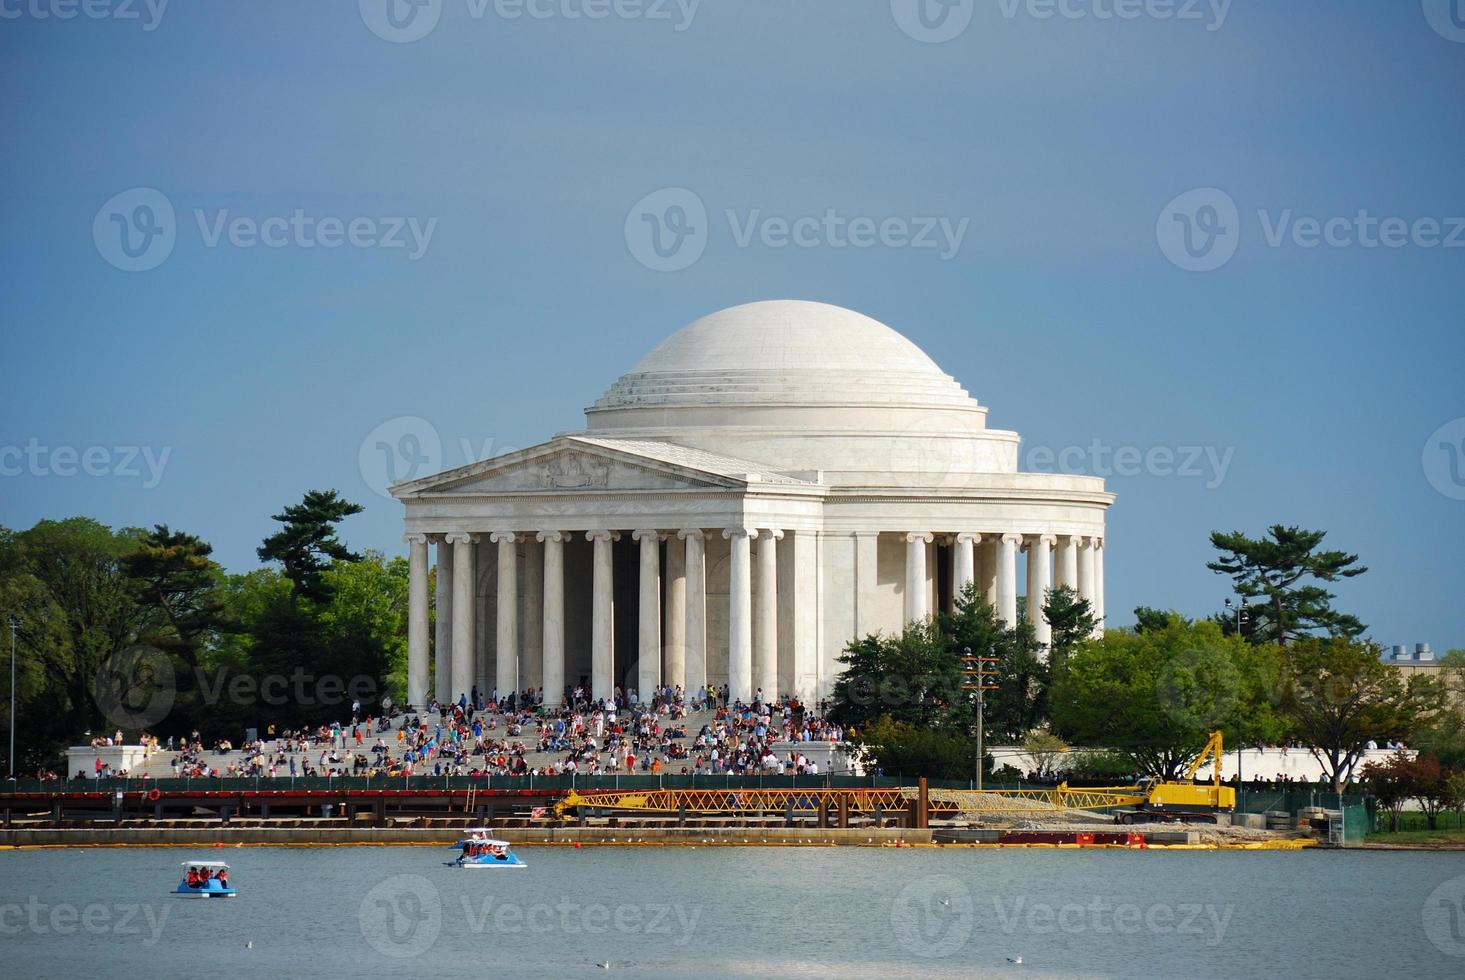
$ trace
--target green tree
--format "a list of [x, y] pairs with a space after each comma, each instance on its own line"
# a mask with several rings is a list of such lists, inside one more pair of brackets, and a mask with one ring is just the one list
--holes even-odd
[[1406, 684], [1395, 669], [1382, 662], [1377, 644], [1343, 637], [1306, 637], [1291, 644], [1281, 658], [1281, 708], [1290, 736], [1304, 743], [1322, 766], [1335, 791], [1340, 793], [1369, 743], [1381, 745], [1406, 738], [1445, 709], [1445, 696], [1439, 684], [1428, 677], [1412, 677]]
[[962, 664], [948, 637], [930, 620], [908, 624], [902, 632], [891, 636], [875, 634], [851, 641], [838, 661], [845, 666], [833, 685], [829, 716], [842, 725], [863, 728], [884, 717], [930, 729], [960, 725], [967, 717], [961, 706]]
[[[971, 780], [975, 777], [976, 754], [974, 741], [958, 732], [931, 729], [899, 721], [886, 716], [854, 734], [850, 739], [866, 768], [877, 768], [886, 775], [910, 779], [921, 777], [950, 780]], [[984, 762], [984, 773], [990, 771], [991, 762], [990, 755]]]
[[135, 549], [121, 556], [121, 570], [134, 584], [136, 599], [143, 621], [140, 625], [140, 639], [165, 651], [177, 654], [189, 669], [197, 665], [200, 647], [229, 627], [224, 616], [223, 569], [211, 559], [212, 547], [194, 535], [174, 531], [161, 523], [139, 537]]
[[332, 599], [320, 611], [322, 626], [335, 637], [358, 636], [371, 637], [365, 651], [369, 659], [382, 659], [380, 670], [385, 687], [382, 693], [389, 693], [398, 704], [405, 703], [406, 693], [409, 563], [405, 557], [388, 558], [379, 552], [368, 551], [360, 561], [335, 563], [325, 574], [324, 580]]
[[1176, 614], [1172, 612], [1145, 606], [1135, 608], [1136, 625], [1133, 630], [1137, 633], [1162, 630], [1168, 627], [1171, 619]]
[[286, 575], [295, 585], [298, 596], [323, 604], [329, 599], [329, 590], [324, 581], [324, 572], [332, 562], [353, 562], [360, 559], [336, 537], [336, 525], [347, 517], [362, 512], [363, 506], [345, 500], [333, 489], [328, 491], [307, 491], [301, 504], [289, 506], [271, 518], [283, 525], [281, 530], [266, 538], [257, 551], [260, 561], [279, 561]]
[[45, 520], [10, 537], [6, 549], [9, 574], [29, 574], [42, 584], [47, 595], [65, 615], [70, 651], [63, 680], [67, 694], [69, 728], [74, 732], [99, 730], [107, 724], [94, 692], [98, 674], [107, 660], [134, 643], [145, 617], [136, 600], [133, 584], [123, 571], [122, 558], [136, 548], [140, 532], [133, 530], [116, 532], [91, 518], [75, 517], [57, 521]]
[[1098, 625], [1090, 604], [1071, 587], [1060, 585], [1049, 592], [1043, 611], [1051, 630], [1049, 662], [1055, 666], [1061, 665], [1066, 658], [1093, 635]]
[[1240, 640], [1223, 636], [1218, 626], [1210, 622], [1190, 623], [1175, 613], [1162, 628], [1149, 627], [1142, 633], [1126, 629], [1107, 630], [1102, 638], [1084, 644], [1055, 672], [1052, 697], [1054, 733], [1079, 744], [1107, 747], [1124, 753], [1133, 761], [1133, 769], [1164, 779], [1175, 779], [1201, 753], [1210, 732], [1219, 728], [1231, 738], [1256, 737], [1272, 718], [1261, 692], [1246, 677], [1245, 671], [1261, 668]]
[[[1336, 550], [1318, 550], [1327, 532], [1301, 529], [1295, 526], [1273, 525], [1264, 537], [1252, 539], [1239, 531], [1211, 533], [1211, 544], [1223, 555], [1206, 566], [1219, 574], [1232, 576], [1237, 593], [1246, 598], [1263, 600], [1248, 607], [1251, 620], [1244, 632], [1253, 641], [1283, 644], [1318, 631], [1356, 637], [1367, 628], [1356, 617], [1335, 610], [1331, 604], [1335, 595], [1313, 581], [1329, 583], [1363, 574], [1367, 568], [1357, 564], [1359, 556]], [[1216, 617], [1227, 632], [1234, 630], [1234, 621], [1224, 612]]]
[[[24, 571], [0, 575], [0, 664], [11, 655], [12, 638], [15, 646], [16, 756], [13, 767], [17, 775], [29, 775], [42, 766], [51, 766], [56, 753], [69, 739], [74, 722], [73, 692], [68, 682], [76, 670], [67, 615], [38, 578]], [[11, 705], [10, 670], [0, 667], [0, 717], [4, 718], [3, 733], [9, 733]], [[0, 775], [9, 775], [12, 760], [6, 757]], [[13, 620], [16, 626], [13, 639], [9, 625]]]
[[1039, 779], [1046, 780], [1056, 779], [1068, 749], [1068, 744], [1045, 727], [1032, 729], [1023, 739], [1022, 746], [1025, 753], [1033, 762]]

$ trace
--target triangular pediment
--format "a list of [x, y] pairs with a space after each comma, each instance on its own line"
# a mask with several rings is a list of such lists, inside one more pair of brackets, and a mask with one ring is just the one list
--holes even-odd
[[397, 497], [472, 494], [539, 494], [711, 489], [736, 489], [747, 483], [725, 473], [716, 473], [645, 456], [624, 448], [610, 448], [564, 436], [540, 445], [394, 486], [391, 491]]

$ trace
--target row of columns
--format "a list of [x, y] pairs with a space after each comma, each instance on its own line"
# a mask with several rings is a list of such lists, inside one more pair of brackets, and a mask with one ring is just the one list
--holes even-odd
[[[639, 546], [637, 689], [645, 693], [664, 683], [692, 692], [707, 684], [706, 533], [701, 529], [680, 529], [667, 553], [664, 617], [660, 544], [674, 537], [670, 532], [644, 528], [631, 534]], [[1077, 535], [961, 532], [950, 536], [954, 592], [974, 581], [1009, 626], [1017, 621], [1017, 553], [1027, 551], [1026, 615], [1042, 645], [1051, 642], [1051, 630], [1041, 612], [1050, 586], [1067, 585], [1088, 601], [1100, 623], [1104, 617], [1102, 537]], [[733, 527], [720, 532], [730, 545], [729, 575], [728, 682], [731, 697], [748, 701], [760, 689], [768, 696], [778, 693], [778, 543], [785, 535], [778, 528]], [[476, 547], [481, 535], [458, 531], [441, 536], [437, 552], [435, 696], [441, 703], [455, 701], [474, 686]], [[549, 697], [558, 697], [565, 687], [565, 633], [564, 546], [572, 533], [556, 530], [531, 533], [543, 547], [542, 579], [524, 584], [540, 609], [542, 662], [534, 672]], [[585, 534], [593, 546], [591, 651], [591, 695], [597, 699], [614, 696], [613, 543], [620, 533], [598, 529]], [[409, 704], [422, 707], [428, 699], [428, 536], [409, 533]], [[497, 547], [497, 650], [518, 651], [519, 629], [517, 544], [528, 534], [496, 530], [486, 538]], [[906, 532], [905, 622], [929, 616], [928, 547], [936, 540], [933, 532]], [[526, 688], [518, 656], [497, 656], [494, 683], [500, 693]], [[856, 569], [860, 581], [873, 580], [874, 569]], [[874, 561], [873, 540], [864, 560]], [[753, 605], [755, 575], [758, 607]]]
[[[1026, 615], [1042, 645], [1049, 645], [1052, 631], [1041, 611], [1050, 588], [1067, 585], [1088, 601], [1098, 622], [1103, 623], [1103, 539], [1096, 536], [1039, 534], [1026, 536], [1012, 532], [981, 533], [963, 532], [951, 536], [954, 594], [978, 579], [977, 549], [981, 547], [980, 590], [995, 607], [1000, 618], [1010, 626], [1017, 623], [1017, 555], [1020, 550], [1027, 550]], [[936, 539], [932, 532], [910, 532], [906, 534], [905, 621], [920, 620], [930, 615], [927, 581], [927, 547]]]
[[[706, 685], [706, 538], [703, 529], [682, 529], [673, 534], [678, 543], [668, 548], [665, 630], [663, 634], [660, 542], [673, 538], [672, 533], [645, 528], [631, 533], [639, 546], [637, 689], [645, 694], [664, 684], [693, 692]], [[778, 543], [782, 530], [735, 527], [720, 532], [730, 542], [729, 695], [748, 702], [759, 689], [768, 697], [778, 692]], [[454, 702], [474, 686], [474, 598], [476, 533], [454, 532], [440, 537], [437, 556], [436, 700]], [[614, 692], [614, 581], [612, 544], [621, 537], [616, 531], [596, 530], [585, 533], [592, 546], [591, 697], [610, 699]], [[532, 535], [543, 546], [542, 611], [542, 687], [548, 698], [558, 698], [565, 687], [564, 604], [564, 546], [571, 532], [543, 530]], [[428, 535], [406, 534], [409, 552], [408, 702], [416, 708], [428, 701]], [[517, 544], [525, 535], [519, 532], [497, 531], [487, 537], [497, 548], [497, 651], [518, 651]], [[496, 656], [495, 688], [501, 693], [524, 689], [519, 656]], [[756, 539], [757, 619], [753, 605], [754, 570], [752, 544]]]

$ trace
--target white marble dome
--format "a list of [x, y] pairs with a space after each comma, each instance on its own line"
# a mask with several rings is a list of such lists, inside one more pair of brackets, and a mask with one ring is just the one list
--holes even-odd
[[763, 460], [785, 472], [820, 472], [828, 483], [867, 485], [907, 484], [906, 473], [938, 485], [953, 474], [1015, 472], [1018, 440], [1016, 433], [986, 429], [986, 408], [909, 339], [869, 316], [830, 304], [780, 299], [734, 306], [697, 319], [659, 343], [585, 411], [590, 435], [667, 441], [727, 455]]

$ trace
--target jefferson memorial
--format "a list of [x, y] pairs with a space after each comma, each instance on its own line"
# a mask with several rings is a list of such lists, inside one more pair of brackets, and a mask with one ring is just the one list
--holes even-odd
[[[974, 580], [1008, 623], [1017, 621], [1020, 580], [1031, 598], [1056, 585], [1071, 585], [1104, 616], [1104, 513], [1114, 499], [1098, 477], [1018, 472], [1018, 433], [987, 427], [987, 409], [902, 334], [860, 313], [812, 301], [767, 301], [733, 307], [698, 319], [659, 343], [585, 411], [587, 427], [526, 449], [393, 486], [403, 506], [410, 563], [408, 693], [410, 705], [456, 700], [476, 685], [480, 692], [542, 690], [552, 702], [570, 685], [585, 684], [597, 700], [624, 689], [728, 684], [732, 698], [789, 694], [808, 700], [827, 696], [840, 669], [836, 659], [850, 639], [927, 617]], [[1038, 600], [1026, 604], [1041, 643], [1049, 640]], [[429, 545], [435, 550], [435, 597], [429, 597]], [[429, 637], [429, 601], [436, 603], [435, 636]]]

